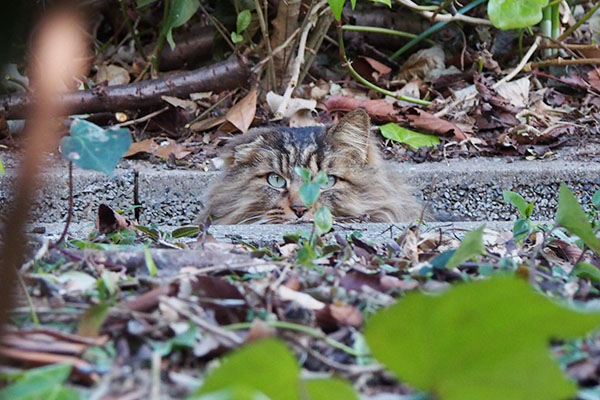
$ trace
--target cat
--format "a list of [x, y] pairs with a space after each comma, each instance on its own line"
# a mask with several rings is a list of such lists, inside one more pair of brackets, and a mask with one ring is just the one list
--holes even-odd
[[[289, 128], [283, 126], [254, 128], [230, 141], [224, 150], [225, 169], [209, 191], [207, 204], [200, 217], [201, 223], [209, 217], [213, 224], [264, 223], [282, 223], [312, 221], [313, 211], [324, 205], [329, 208], [334, 218], [362, 219], [372, 222], [387, 222], [412, 221], [420, 216], [422, 208], [413, 196], [411, 188], [405, 184], [397, 168], [385, 162], [370, 132], [370, 118], [362, 108], [349, 113], [328, 129], [321, 126]], [[308, 210], [300, 199], [299, 190], [304, 181], [294, 170], [295, 166], [309, 169], [314, 177], [320, 170], [327, 173], [327, 182], [321, 185], [321, 192], [317, 203]]]

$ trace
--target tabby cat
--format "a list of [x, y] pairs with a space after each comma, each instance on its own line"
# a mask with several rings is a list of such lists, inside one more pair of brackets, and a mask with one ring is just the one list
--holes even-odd
[[[377, 145], [371, 137], [369, 115], [360, 109], [349, 113], [329, 129], [317, 126], [300, 128], [274, 127], [257, 128], [235, 138], [226, 147], [223, 157], [226, 167], [221, 176], [210, 190], [207, 206], [199, 219], [204, 220], [210, 216], [213, 224], [260, 223], [280, 223], [312, 220], [313, 211], [323, 205], [327, 206], [334, 217], [363, 218], [372, 222], [411, 221], [420, 216], [421, 207], [411, 194], [411, 189], [403, 183], [401, 175], [383, 160]], [[299, 189], [303, 181], [294, 171], [294, 167], [308, 168], [314, 175], [321, 170], [328, 174], [327, 183], [321, 185], [321, 193], [316, 205], [308, 210], [299, 198]]]

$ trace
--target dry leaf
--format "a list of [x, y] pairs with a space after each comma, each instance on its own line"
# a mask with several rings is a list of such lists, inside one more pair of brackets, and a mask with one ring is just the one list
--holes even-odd
[[350, 111], [358, 108], [362, 108], [373, 118], [380, 121], [394, 122], [398, 120], [397, 116], [398, 112], [393, 105], [388, 103], [384, 100], [365, 100], [352, 97], [342, 96], [331, 96], [325, 103], [326, 108], [331, 111]]
[[435, 46], [428, 49], [425, 49], [418, 51], [410, 56], [406, 62], [402, 66], [401, 71], [398, 77], [407, 81], [409, 81], [415, 78], [424, 78], [432, 71], [438, 69], [445, 69], [445, 56], [444, 51], [440, 46]]
[[456, 140], [464, 140], [470, 136], [465, 133], [455, 124], [437, 117], [421, 109], [413, 107], [407, 110], [406, 117], [410, 122], [411, 126], [419, 130], [423, 130], [442, 136], [452, 134]]
[[108, 86], [118, 85], [123, 84], [127, 84], [130, 80], [130, 76], [127, 70], [119, 66], [115, 65], [99, 65], [95, 80], [96, 84], [100, 84], [104, 82], [108, 82]]
[[96, 222], [96, 229], [102, 234], [109, 233], [126, 229], [136, 229], [131, 222], [120, 214], [116, 212], [110, 207], [104, 204], [100, 204], [98, 210]]
[[[317, 104], [316, 100], [311, 99], [291, 98], [288, 102], [282, 118], [292, 118], [294, 115], [303, 111], [314, 112]], [[271, 91], [266, 94], [267, 103], [274, 114], [278, 109], [284, 97]]]
[[198, 107], [196, 103], [192, 100], [180, 99], [176, 97], [163, 95], [161, 99], [170, 104], [176, 107], [182, 108], [183, 109], [189, 112], [194, 112], [196, 111]]
[[255, 117], [257, 100], [257, 88], [255, 87], [250, 90], [247, 96], [237, 102], [226, 114], [225, 119], [233, 124], [236, 128], [245, 133], [251, 125]]

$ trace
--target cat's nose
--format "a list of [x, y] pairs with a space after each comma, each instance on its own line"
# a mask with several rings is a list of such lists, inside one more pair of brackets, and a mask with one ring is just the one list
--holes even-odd
[[290, 207], [298, 218], [300, 218], [305, 214], [308, 209], [307, 208], [304, 204], [300, 203], [293, 203]]

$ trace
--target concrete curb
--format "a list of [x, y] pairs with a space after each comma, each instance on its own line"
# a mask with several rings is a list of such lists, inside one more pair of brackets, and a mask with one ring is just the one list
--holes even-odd
[[[505, 221], [514, 219], [517, 213], [502, 200], [502, 190], [506, 189], [518, 192], [528, 200], [536, 202], [533, 219], [553, 219], [557, 202], [558, 185], [564, 181], [573, 189], [580, 202], [587, 204], [596, 190], [600, 189], [600, 163], [556, 161], [510, 161], [493, 159], [472, 159], [468, 160], [452, 160], [447, 163], [397, 164], [420, 197], [428, 197], [434, 182], [430, 205], [434, 214], [442, 213], [464, 221]], [[140, 223], [177, 226], [194, 222], [202, 207], [202, 199], [210, 182], [216, 177], [218, 173], [189, 170], [168, 170], [155, 165], [148, 168], [139, 168], [140, 164], [129, 161], [110, 178], [102, 174], [74, 169], [74, 222], [94, 221], [97, 208], [100, 203], [105, 203], [114, 208], [128, 210], [134, 203], [134, 192], [136, 188], [142, 208]], [[32, 213], [32, 220], [41, 223], [50, 223], [64, 220], [68, 203], [67, 167], [49, 169], [43, 176], [43, 187], [38, 201]], [[16, 170], [7, 167], [7, 176], [0, 176], [0, 205], [9, 205], [10, 191]]]

